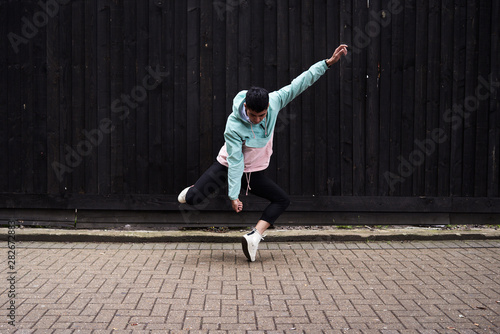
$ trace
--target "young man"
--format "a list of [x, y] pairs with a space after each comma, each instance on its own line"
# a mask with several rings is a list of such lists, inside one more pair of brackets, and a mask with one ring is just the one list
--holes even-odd
[[268, 166], [272, 154], [273, 136], [278, 114], [285, 106], [314, 83], [326, 72], [328, 68], [339, 60], [342, 55], [347, 55], [347, 45], [341, 44], [329, 59], [319, 61], [296, 78], [288, 85], [277, 91], [269, 93], [263, 88], [253, 87], [246, 91], [239, 92], [233, 100], [233, 111], [228, 118], [224, 135], [225, 143], [221, 149], [215, 162], [198, 180], [194, 185], [186, 188], [178, 195], [178, 202], [195, 205], [200, 203], [227, 181], [228, 187], [228, 196], [235, 212], [241, 212], [244, 204], [238, 199], [242, 185], [249, 192], [270, 201], [252, 232], [245, 234], [242, 240], [243, 251], [248, 260], [254, 262], [259, 243], [268, 227], [283, 213], [290, 203], [288, 196], [279, 186], [262, 173]]

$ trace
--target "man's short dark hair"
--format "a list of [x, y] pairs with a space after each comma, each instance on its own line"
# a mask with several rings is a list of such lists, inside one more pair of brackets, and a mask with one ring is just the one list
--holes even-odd
[[269, 104], [269, 95], [267, 90], [263, 88], [259, 87], [252, 87], [247, 91], [246, 98], [246, 106], [247, 108], [256, 112], [260, 112], [266, 110]]

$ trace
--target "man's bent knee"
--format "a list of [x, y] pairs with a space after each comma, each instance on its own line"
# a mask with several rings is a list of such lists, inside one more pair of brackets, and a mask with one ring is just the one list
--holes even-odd
[[195, 188], [191, 188], [186, 195], [186, 203], [190, 205], [195, 205], [200, 204], [203, 200], [203, 199], [199, 191]]
[[291, 203], [289, 198], [287, 197], [283, 198], [280, 202], [280, 203], [283, 208], [283, 209], [287, 209], [289, 207], [290, 203]]

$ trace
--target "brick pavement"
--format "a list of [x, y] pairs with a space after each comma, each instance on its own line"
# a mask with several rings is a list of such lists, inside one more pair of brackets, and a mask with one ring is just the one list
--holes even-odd
[[478, 241], [333, 243], [323, 242], [301, 243], [262, 243], [255, 263], [247, 262], [239, 244], [171, 243], [122, 244], [118, 243], [57, 243], [25, 242], [17, 244], [16, 263], [16, 328], [7, 324], [7, 262], [2, 270], [0, 333], [261, 333], [500, 333], [500, 241]]

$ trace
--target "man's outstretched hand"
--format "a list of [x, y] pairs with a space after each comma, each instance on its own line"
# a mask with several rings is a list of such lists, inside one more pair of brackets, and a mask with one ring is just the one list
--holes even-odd
[[331, 58], [327, 59], [326, 62], [328, 66], [330, 66], [337, 62], [341, 57], [343, 55], [345, 56], [347, 53], [347, 47], [349, 47], [345, 44], [341, 44], [341, 45], [337, 47]]

